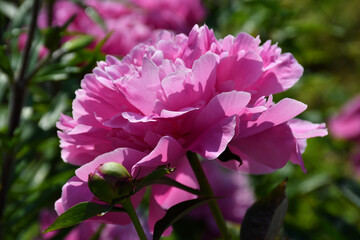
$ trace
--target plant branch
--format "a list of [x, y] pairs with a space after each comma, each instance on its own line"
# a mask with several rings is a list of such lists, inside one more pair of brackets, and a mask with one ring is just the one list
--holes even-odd
[[147, 240], [147, 238], [145, 234], [141, 224], [137, 216], [136, 212], [130, 199], [131, 198], [125, 198], [121, 203], [121, 204], [126, 211], [130, 218], [136, 230], [140, 240]]
[[[200, 190], [208, 197], [215, 197], [213, 192], [204, 172], [198, 157], [197, 154], [189, 151], [187, 154], [188, 159], [191, 166], [199, 183], [200, 187]], [[221, 238], [226, 240], [230, 238], [226, 224], [223, 216], [221, 212], [218, 204], [216, 200], [217, 199], [211, 199], [208, 204], [210, 208], [214, 218], [222, 236], [223, 237]]]
[[[37, 18], [40, 5], [40, 0], [34, 0], [29, 33], [26, 44], [23, 56], [19, 74], [13, 83], [11, 90], [12, 92], [9, 104], [9, 118], [7, 134], [10, 142], [13, 138], [15, 129], [19, 126], [21, 113], [23, 105], [24, 100], [24, 96], [26, 92], [26, 85], [25, 76], [28, 66], [29, 57], [37, 22]], [[4, 221], [3, 216], [6, 203], [6, 199], [13, 168], [15, 160], [15, 154], [13, 149], [4, 153], [1, 179], [0, 200], [0, 238], [3, 233], [3, 225]]]

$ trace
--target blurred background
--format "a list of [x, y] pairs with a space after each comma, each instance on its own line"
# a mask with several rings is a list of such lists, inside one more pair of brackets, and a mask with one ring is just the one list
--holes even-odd
[[[308, 105], [308, 109], [299, 117], [317, 123], [328, 122], [346, 102], [360, 93], [360, 1], [352, 0], [344, 1], [328, 0], [324, 1], [306, 0], [300, 1], [286, 0], [248, 1], [234, 0], [205, 0], [201, 2], [207, 11], [199, 24], [205, 23], [213, 29], [218, 39], [230, 34], [235, 35], [243, 31], [255, 36], [259, 35], [262, 42], [271, 39], [273, 43], [277, 42], [283, 52], [291, 52], [304, 68], [304, 75], [296, 85], [286, 92], [274, 96], [275, 101], [285, 97], [294, 98]], [[22, 111], [20, 124], [10, 142], [7, 134], [8, 128], [10, 88], [9, 79], [4, 71], [0, 72], [0, 145], [2, 153], [13, 148], [16, 160], [11, 179], [11, 187], [8, 195], [3, 224], [8, 239], [41, 239], [39, 217], [40, 210], [47, 208], [52, 209], [55, 201], [60, 197], [62, 185], [73, 175], [75, 167], [61, 161], [59, 143], [55, 124], [61, 112], [71, 116], [71, 104], [83, 76], [95, 66], [96, 61], [103, 59], [105, 55], [99, 50], [102, 46], [85, 48], [88, 39], [83, 38], [66, 48], [72, 50], [58, 58], [48, 62], [37, 71], [28, 86]], [[299, 166], [288, 164], [282, 169], [272, 174], [260, 176], [250, 176], [250, 182], [256, 197], [261, 198], [287, 177], [288, 181], [286, 192], [289, 200], [289, 206], [283, 229], [284, 239], [360, 239], [360, 175], [356, 165], [352, 159], [359, 145], [355, 142], [335, 139], [330, 131], [328, 137], [309, 139], [306, 151], [303, 156], [307, 173], [303, 172]], [[7, 57], [13, 70], [19, 68], [21, 56], [24, 47], [19, 47], [19, 36], [28, 30], [33, 0], [17, 1], [0, 0], [0, 44], [6, 47], [0, 61]], [[173, 236], [166, 239], [198, 239], [197, 230], [202, 226], [194, 224], [189, 218], [175, 223]], [[28, 65], [28, 74], [33, 71], [41, 60], [39, 53], [49, 33], [43, 30], [36, 29]], [[236, 237], [238, 229], [235, 225], [233, 230]], [[185, 225], [189, 230], [183, 231]], [[3, 165], [4, 154], [1, 159]]]

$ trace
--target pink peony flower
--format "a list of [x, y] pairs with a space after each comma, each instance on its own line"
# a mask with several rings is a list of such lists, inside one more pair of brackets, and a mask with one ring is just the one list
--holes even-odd
[[[72, 16], [76, 15], [75, 20], [68, 26], [68, 31], [87, 34], [95, 37], [97, 42], [101, 40], [111, 31], [114, 31], [101, 50], [106, 54], [123, 55], [128, 53], [135, 45], [148, 39], [152, 35], [154, 30], [161, 28], [166, 28], [177, 32], [188, 31], [192, 25], [199, 22], [204, 16], [204, 11], [199, 0], [193, 1], [171, 1], [171, 4], [164, 1], [151, 1], [152, 4], [144, 3], [144, 1], [122, 1], [108, 0], [104, 1], [98, 0], [88, 0], [84, 1], [86, 8], [66, 0], [58, 0], [54, 6], [54, 10], [53, 25], [64, 25]], [[47, 27], [47, 12], [44, 8], [40, 13], [38, 20], [39, 27], [43, 28]], [[90, 17], [91, 11], [95, 11], [102, 20], [103, 26]], [[68, 37], [63, 40], [68, 40]]]
[[[198, 188], [197, 182], [186, 158], [186, 152], [191, 151], [196, 153], [206, 160], [214, 160], [227, 150], [241, 158], [242, 164], [235, 160], [220, 163], [229, 168], [252, 173], [267, 173], [283, 167], [289, 160], [299, 165], [305, 170], [301, 155], [305, 148], [307, 138], [326, 135], [327, 131], [324, 124], [315, 124], [293, 118], [305, 110], [307, 105], [295, 100], [286, 98], [277, 103], [272, 102], [272, 95], [290, 88], [301, 76], [303, 70], [290, 53], [282, 54], [279, 48], [268, 41], [260, 47], [260, 40], [244, 33], [217, 40], [212, 31], [205, 26], [201, 27], [195, 26], [188, 37], [182, 34], [176, 35], [165, 31], [160, 32], [147, 43], [138, 45], [126, 56], [121, 60], [111, 56], [99, 63], [92, 73], [85, 76], [73, 102], [73, 117], [62, 115], [58, 124], [62, 157], [65, 161], [78, 166], [84, 165], [76, 173], [77, 177], [69, 181], [68, 186], [85, 184], [88, 171], [81, 177], [80, 173], [88, 166], [92, 166], [100, 163], [98, 159], [105, 159], [104, 155], [120, 151], [137, 152], [137, 158], [116, 158], [124, 164], [129, 161], [128, 169], [134, 175], [144, 176], [160, 165], [169, 165], [177, 169], [168, 176], [179, 182], [193, 188]], [[173, 187], [162, 185], [153, 185], [148, 228], [153, 228], [155, 222], [165, 209], [185, 200], [196, 198], [196, 196]], [[64, 187], [62, 202], [66, 203], [72, 196], [66, 194], [68, 187]], [[82, 201], [88, 201], [90, 197], [83, 199], [86, 194], [81, 194]], [[74, 199], [79, 194], [74, 192]]]
[[335, 137], [345, 139], [351, 140], [360, 141], [360, 95], [354, 98], [350, 101], [342, 108], [338, 114], [329, 121], [329, 125], [331, 132]]
[[[235, 37], [229, 36], [222, 40], [217, 41], [212, 32], [205, 26], [200, 28], [195, 26], [188, 38], [184, 35], [174, 35], [162, 31], [151, 45], [140, 44], [135, 48], [121, 61], [108, 55], [106, 62], [100, 62], [91, 74], [86, 75], [81, 85], [82, 89], [78, 90], [73, 105], [73, 118], [62, 115], [59, 124], [63, 160], [76, 165], [85, 164], [101, 154], [120, 147], [128, 147], [143, 151], [144, 149], [151, 151], [157, 146], [163, 136], [167, 136], [180, 152], [179, 156], [189, 150], [196, 152], [206, 159], [216, 159], [227, 147], [242, 159], [244, 165], [238, 169], [254, 173], [269, 172], [284, 166], [289, 159], [298, 164], [302, 165], [299, 142], [296, 132], [302, 130], [301, 139], [317, 136], [325, 136], [327, 132], [324, 125], [297, 124], [298, 129], [292, 130], [290, 120], [306, 109], [306, 105], [293, 99], [283, 99], [278, 104], [273, 103], [271, 95], [267, 100], [265, 97], [288, 88], [296, 82], [302, 73], [302, 68], [290, 54], [280, 54], [280, 49], [266, 41], [265, 46], [259, 46], [259, 40], [243, 33]], [[167, 161], [163, 155], [163, 160], [152, 163], [159, 164]], [[227, 166], [234, 165], [228, 161]], [[141, 161], [135, 166], [141, 166]]]

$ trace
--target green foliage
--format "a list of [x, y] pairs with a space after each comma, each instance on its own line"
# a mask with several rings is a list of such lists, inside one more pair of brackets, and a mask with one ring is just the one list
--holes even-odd
[[101, 205], [96, 203], [90, 202], [82, 202], [72, 207], [58, 217], [44, 232], [45, 233], [63, 228], [69, 227], [77, 224], [90, 218], [98, 215], [102, 215], [104, 212], [108, 212], [111, 208], [112, 209], [110, 205]]
[[185, 201], [177, 204], [168, 209], [164, 217], [157, 222], [156, 223], [154, 229], [153, 239], [155, 240], [159, 240], [164, 231], [178, 220], [184, 216], [193, 209], [203, 204], [204, 204], [213, 199], [214, 198], [205, 197], [201, 198]]
[[288, 201], [285, 193], [286, 181], [282, 181], [270, 194], [254, 203], [247, 211], [243, 221], [240, 234], [240, 239], [245, 240], [258, 239], [273, 240], [277, 239], [280, 235], [280, 233], [287, 210], [288, 205]]
[[0, 65], [0, 70], [6, 74], [10, 79], [11, 80], [13, 80], [13, 72], [11, 68], [10, 62], [7, 56], [6, 55], [5, 48], [4, 46], [0, 46], [0, 60], [1, 58]]
[[72, 52], [77, 50], [82, 49], [89, 45], [94, 39], [94, 37], [86, 35], [84, 35], [68, 41], [63, 44], [63, 49], [68, 52]]

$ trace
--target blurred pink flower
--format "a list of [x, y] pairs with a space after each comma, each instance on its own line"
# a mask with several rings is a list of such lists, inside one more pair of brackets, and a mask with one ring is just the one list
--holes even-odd
[[338, 114], [329, 121], [329, 125], [330, 131], [335, 137], [345, 139], [351, 140], [360, 141], [360, 95], [355, 97], [350, 101], [340, 110]]
[[[18, 48], [20, 49], [24, 49], [26, 44], [27, 39], [27, 35], [26, 33], [22, 33], [22, 35], [21, 33], [18, 39]], [[48, 49], [43, 46], [41, 46], [39, 50], [39, 57], [40, 59], [45, 57], [48, 53]]]
[[[104, 0], [106, 1], [96, 0], [85, 0], [83, 7], [70, 1], [64, 0], [60, 0], [55, 3], [54, 8], [53, 25], [59, 26], [65, 24], [73, 15], [77, 15], [75, 19], [68, 27], [68, 31], [82, 33], [94, 36], [97, 42], [104, 38], [110, 31], [114, 31], [101, 50], [106, 54], [121, 55], [126, 55], [135, 45], [148, 39], [152, 35], [154, 30], [164, 28], [178, 32], [189, 31], [193, 24], [198, 23], [204, 16], [204, 10], [199, 0], [185, 1], [126, 1]], [[40, 13], [38, 20], [39, 27], [43, 28], [47, 27], [47, 19], [48, 15], [45, 8]], [[91, 11], [93, 11], [103, 20], [103, 25], [91, 18]]]
[[205, 10], [200, 0], [174, 0], [170, 1], [166, 0], [154, 0], [150, 1], [146, 0], [130, 0], [134, 3], [141, 8], [146, 12], [147, 19], [147, 23], [152, 26], [158, 29], [171, 29], [178, 33], [183, 33], [187, 34], [195, 24], [197, 24], [204, 19], [205, 15]]
[[[203, 161], [202, 166], [211, 186], [215, 196], [219, 197], [217, 201], [225, 219], [226, 220], [236, 223], [241, 223], [248, 208], [254, 203], [255, 199], [253, 191], [249, 184], [248, 178], [240, 172], [235, 171], [231, 171], [220, 166], [214, 161]], [[213, 225], [213, 229], [217, 229], [216, 224], [213, 219], [210, 210], [206, 205], [201, 207], [197, 208], [191, 212], [191, 216], [195, 218], [202, 219], [209, 224], [209, 230]]]
[[351, 100], [343, 106], [337, 114], [337, 115], [330, 119], [329, 124], [329, 128], [332, 135], [336, 138], [346, 139], [347, 140], [356, 142], [354, 149], [353, 149], [350, 157], [354, 172], [360, 177], [360, 150], [359, 152], [360, 146], [360, 94]]

